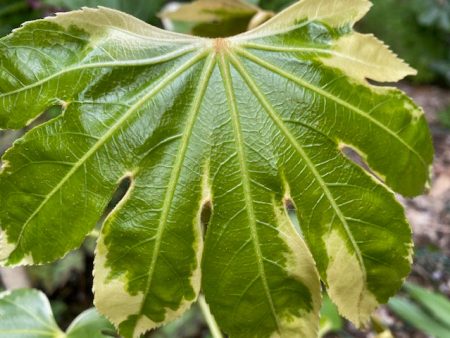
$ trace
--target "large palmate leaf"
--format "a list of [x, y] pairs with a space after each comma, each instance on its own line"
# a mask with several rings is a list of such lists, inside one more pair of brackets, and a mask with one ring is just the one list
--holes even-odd
[[[20, 129], [53, 105], [63, 106], [64, 114], [30, 131], [4, 155], [0, 184], [0, 226], [2, 230], [0, 257], [5, 265], [51, 262], [79, 245], [98, 221], [119, 184], [127, 178], [131, 183], [127, 193], [106, 219], [97, 245], [94, 276], [95, 301], [97, 308], [115, 323], [126, 338], [175, 319], [195, 301], [201, 288], [222, 329], [234, 337], [312, 337], [317, 334], [320, 293], [319, 274], [338, 310], [357, 325], [364, 324], [375, 307], [396, 292], [410, 268], [411, 234], [400, 205], [396, 202], [392, 190], [408, 196], [420, 194], [427, 179], [433, 151], [423, 112], [398, 89], [371, 85], [365, 80], [394, 81], [415, 72], [372, 36], [355, 33], [351, 27], [370, 7], [368, 0], [302, 0], [252, 31], [224, 39], [208, 39], [162, 31], [120, 12], [104, 8], [79, 11], [29, 23], [0, 41], [0, 127]], [[355, 148], [382, 182], [342, 154], [343, 146]], [[293, 224], [286, 211], [295, 205], [299, 226]]]

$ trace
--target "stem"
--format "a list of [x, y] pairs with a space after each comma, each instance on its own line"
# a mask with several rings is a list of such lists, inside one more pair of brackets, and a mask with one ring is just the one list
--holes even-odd
[[217, 323], [215, 319], [211, 313], [208, 304], [207, 304], [204, 296], [200, 294], [198, 301], [200, 308], [212, 335], [213, 338], [223, 338], [223, 336]]

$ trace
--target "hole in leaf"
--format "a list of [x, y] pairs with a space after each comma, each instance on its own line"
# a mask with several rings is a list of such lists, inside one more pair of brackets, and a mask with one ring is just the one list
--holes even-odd
[[[13, 146], [14, 141], [18, 139], [24, 135], [28, 131], [50, 120], [59, 116], [63, 112], [64, 108], [63, 108], [66, 103], [61, 101], [59, 104], [54, 105], [50, 107], [42, 114], [32, 120], [30, 124], [25, 127], [21, 129], [4, 130], [0, 130], [0, 158], [4, 153], [5, 151]], [[0, 160], [0, 174], [9, 164]]]
[[130, 187], [132, 182], [132, 178], [131, 175], [125, 175], [121, 180], [116, 190], [112, 196], [111, 200], [108, 205], [107, 209], [113, 209], [123, 198], [126, 194]]
[[32, 129], [61, 115], [67, 107], [68, 103], [64, 101], [60, 100], [58, 100], [52, 105], [46, 109], [43, 113], [32, 119], [29, 122], [25, 128], [27, 131]]
[[117, 205], [125, 196], [130, 188], [132, 183], [132, 178], [131, 174], [129, 174], [121, 178], [118, 186], [115, 191], [112, 195], [111, 199], [104, 211], [103, 214], [98, 223], [98, 227], [96, 228], [100, 228], [106, 218], [113, 210]]
[[202, 230], [203, 237], [207, 236], [206, 235], [207, 229], [211, 218], [212, 210], [212, 205], [211, 200], [208, 199], [203, 203], [202, 208], [200, 214], [200, 219]]
[[48, 108], [44, 114], [43, 113], [43, 118], [47, 120], [49, 120], [58, 117], [64, 110], [66, 106], [66, 103], [62, 103], [59, 105], [54, 105]]
[[383, 82], [374, 80], [369, 78], [365, 78], [365, 79], [370, 85], [378, 87], [391, 86], [395, 86], [396, 84], [396, 82]]
[[340, 146], [339, 144], [339, 149], [344, 156], [351, 161], [357, 165], [362, 168], [379, 181], [384, 182], [382, 178], [382, 177], [372, 170], [367, 163], [363, 155], [355, 148], [346, 144], [341, 144]]
[[300, 236], [303, 237], [303, 233], [301, 229], [300, 223], [298, 218], [295, 205], [292, 199], [288, 197], [284, 197], [284, 203], [285, 209], [294, 227]]

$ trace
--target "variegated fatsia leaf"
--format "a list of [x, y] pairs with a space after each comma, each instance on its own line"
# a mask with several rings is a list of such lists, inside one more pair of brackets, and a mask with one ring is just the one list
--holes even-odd
[[[371, 4], [365, 0], [302, 0], [252, 31], [228, 38], [208, 39], [163, 31], [120, 12], [104, 8], [78, 11], [28, 23], [0, 41], [0, 128], [22, 128], [51, 106], [62, 105], [63, 114], [29, 131], [4, 155], [0, 183], [1, 261], [6, 265], [47, 263], [78, 247], [100, 218], [120, 182], [127, 178], [131, 181], [128, 191], [104, 222], [97, 246], [94, 273], [95, 303], [98, 309], [115, 323], [124, 337], [133, 337], [176, 318], [192, 304], [202, 290], [221, 328], [232, 337], [316, 337], [322, 280], [341, 314], [359, 326], [366, 323], [372, 311], [397, 291], [410, 268], [412, 246], [410, 229], [393, 192], [411, 196], [421, 193], [428, 178], [433, 152], [429, 132], [421, 109], [398, 89], [370, 84], [367, 80], [393, 82], [415, 72], [373, 36], [356, 33], [351, 27], [367, 12]], [[346, 145], [360, 153], [369, 168], [358, 166], [342, 153]], [[286, 210], [294, 205], [300, 226], [294, 226]], [[212, 209], [207, 228], [202, 226], [203, 209]]]

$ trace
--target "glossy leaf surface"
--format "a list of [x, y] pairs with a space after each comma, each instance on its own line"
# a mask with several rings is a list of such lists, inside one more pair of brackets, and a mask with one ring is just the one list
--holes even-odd
[[92, 308], [85, 311], [75, 318], [66, 331], [66, 338], [105, 338], [113, 336], [114, 337], [116, 335], [114, 326], [103, 316], [98, 313], [96, 309]]
[[36, 290], [23, 289], [11, 292], [5, 291], [0, 294], [0, 337], [9, 338], [18, 338], [27, 337], [42, 338], [53, 337], [55, 338], [64, 337], [63, 333], [59, 328], [55, 321], [49, 302], [44, 294]]
[[[371, 85], [365, 79], [393, 82], [415, 72], [372, 36], [355, 33], [351, 27], [370, 9], [369, 1], [302, 0], [252, 31], [226, 39], [208, 39], [162, 31], [122, 13], [107, 9], [87, 9], [29, 23], [0, 42], [0, 128], [21, 128], [53, 105], [62, 105], [64, 114], [30, 131], [5, 154], [0, 179], [0, 226], [3, 230], [0, 245], [0, 257], [5, 265], [49, 262], [78, 247], [102, 215], [112, 195], [125, 177], [132, 183], [125, 196], [106, 219], [97, 245], [94, 278], [96, 307], [118, 326], [122, 335], [129, 338], [179, 317], [196, 299], [201, 288], [221, 328], [233, 337], [316, 336], [320, 303], [320, 276], [341, 313], [358, 325], [364, 324], [375, 307], [395, 293], [410, 269], [412, 233], [391, 190], [409, 196], [421, 193], [427, 180], [433, 151], [423, 112], [398, 89]], [[342, 148], [347, 145], [358, 151], [383, 183], [342, 154]], [[286, 206], [295, 206], [300, 226], [292, 224]], [[201, 222], [211, 209], [207, 227]]]
[[102, 316], [94, 309], [87, 310], [78, 316], [68, 328], [66, 333], [62, 332], [56, 323], [48, 300], [42, 292], [32, 289], [21, 289], [0, 293], [0, 337], [9, 338], [101, 338], [109, 337], [102, 332], [114, 333], [114, 327]]

